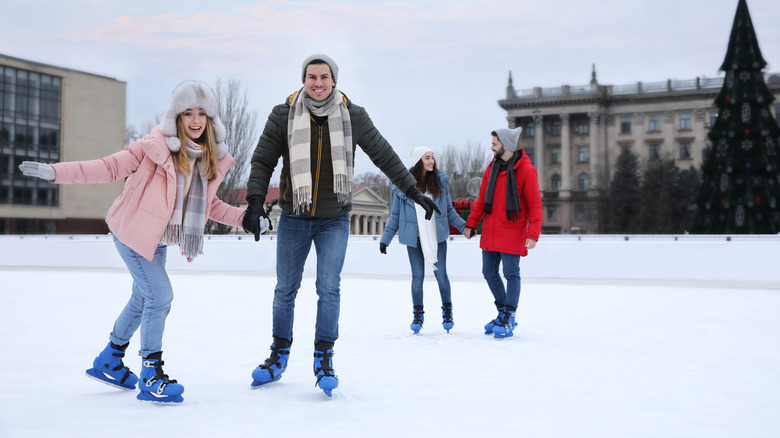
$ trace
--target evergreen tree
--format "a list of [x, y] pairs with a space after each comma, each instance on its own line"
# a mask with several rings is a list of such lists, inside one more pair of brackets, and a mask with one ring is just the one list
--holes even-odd
[[693, 232], [709, 234], [773, 234], [780, 232], [780, 210], [778, 203], [780, 196], [780, 175], [778, 167], [778, 145], [780, 141], [780, 127], [771, 114], [770, 105], [774, 98], [764, 82], [762, 70], [767, 65], [761, 54], [745, 0], [739, 0], [725, 59], [720, 69], [726, 72], [724, 84], [714, 103], [719, 109], [716, 121], [708, 134], [713, 146], [702, 166], [703, 185], [696, 200], [698, 210]]
[[641, 187], [640, 221], [642, 233], [663, 234], [678, 234], [687, 230], [689, 225], [685, 223], [687, 208], [692, 202], [695, 196], [685, 184], [691, 184], [693, 179], [694, 187], [698, 187], [696, 170], [691, 176], [691, 170], [681, 171], [673, 159], [652, 161], [647, 167]]
[[615, 171], [610, 185], [609, 208], [609, 233], [634, 233], [638, 231], [638, 216], [640, 205], [640, 186], [638, 156], [628, 148], [624, 148], [616, 160]]

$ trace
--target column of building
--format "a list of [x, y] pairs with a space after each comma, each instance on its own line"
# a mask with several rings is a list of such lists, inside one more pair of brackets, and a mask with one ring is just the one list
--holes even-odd
[[538, 112], [534, 114], [534, 129], [535, 159], [535, 166], [537, 170], [540, 190], [544, 191], [547, 186], [547, 179], [544, 172], [545, 164], [544, 134], [543, 123], [543, 116], [539, 115]]
[[599, 179], [597, 165], [600, 161], [599, 149], [599, 131], [598, 129], [599, 115], [596, 111], [588, 113], [589, 119], [589, 173], [590, 189], [597, 189], [599, 182], [598, 177]]
[[571, 144], [570, 121], [570, 114], [560, 114], [561, 122], [561, 191], [568, 191], [572, 190], [571, 175]]

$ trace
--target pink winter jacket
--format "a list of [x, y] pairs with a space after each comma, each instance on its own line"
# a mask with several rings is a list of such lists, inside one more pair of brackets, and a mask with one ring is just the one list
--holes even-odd
[[[57, 174], [54, 183], [69, 184], [109, 183], [127, 178], [122, 192], [109, 209], [106, 218], [107, 225], [118, 240], [151, 261], [157, 246], [170, 219], [174, 208], [177, 181], [175, 165], [162, 133], [155, 128], [151, 133], [127, 146], [119, 152], [97, 160], [66, 162], [52, 164]], [[241, 226], [245, 210], [225, 203], [216, 197], [216, 192], [228, 170], [236, 164], [230, 153], [226, 154], [218, 163], [217, 178], [207, 184], [207, 216], [212, 220], [237, 227]]]

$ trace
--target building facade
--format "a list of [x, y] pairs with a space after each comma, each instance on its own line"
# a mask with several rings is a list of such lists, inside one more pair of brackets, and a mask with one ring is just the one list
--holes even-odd
[[126, 83], [115, 79], [11, 57], [0, 54], [0, 234], [100, 234], [109, 232], [103, 218], [112, 202], [122, 190], [122, 183], [87, 185], [55, 185], [42, 180], [23, 176], [17, 167], [23, 161], [35, 161], [49, 163], [97, 159], [121, 150], [125, 145]]
[[[607, 188], [618, 156], [624, 148], [629, 148], [640, 158], [640, 167], [653, 160], [673, 159], [680, 168], [701, 168], [703, 151], [708, 145], [707, 132], [717, 116], [714, 101], [723, 84], [723, 78], [698, 78], [690, 80], [672, 80], [656, 83], [638, 83], [618, 86], [598, 84], [594, 67], [589, 85], [579, 86], [563, 85], [559, 87], [515, 90], [510, 73], [505, 99], [497, 101], [507, 113], [508, 127], [523, 127], [520, 143], [537, 169], [544, 208], [543, 233], [598, 233], [598, 201]], [[766, 74], [765, 80], [776, 99], [773, 104], [776, 118], [780, 112], [780, 74]]]

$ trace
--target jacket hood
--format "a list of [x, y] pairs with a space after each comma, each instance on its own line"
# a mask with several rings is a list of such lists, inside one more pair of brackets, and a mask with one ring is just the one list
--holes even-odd
[[178, 85], [172, 92], [170, 102], [162, 117], [160, 130], [165, 137], [168, 148], [172, 151], [178, 151], [182, 146], [177, 134], [176, 117], [188, 108], [202, 107], [210, 118], [217, 145], [218, 157], [222, 159], [227, 151], [226, 141], [226, 129], [219, 115], [220, 106], [216, 93], [206, 84], [198, 81], [188, 80]]

